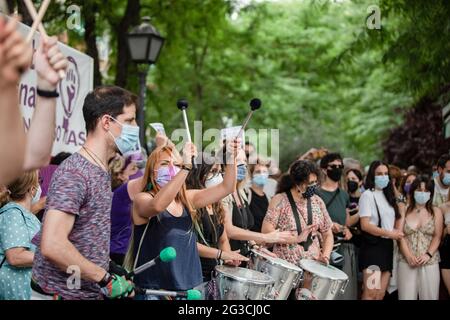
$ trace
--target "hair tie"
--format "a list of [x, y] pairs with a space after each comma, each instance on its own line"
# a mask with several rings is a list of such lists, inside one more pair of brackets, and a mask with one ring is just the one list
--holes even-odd
[[9, 194], [7, 195], [11, 195], [12, 194], [10, 190], [8, 189], [5, 191]]

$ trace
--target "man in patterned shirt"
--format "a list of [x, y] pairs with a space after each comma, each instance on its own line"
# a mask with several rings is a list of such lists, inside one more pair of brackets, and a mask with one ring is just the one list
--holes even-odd
[[84, 102], [83, 113], [86, 124], [87, 136], [86, 142], [82, 149], [64, 161], [54, 173], [49, 190], [42, 231], [32, 240], [38, 247], [33, 268], [32, 279], [33, 298], [49, 299], [50, 296], [66, 299], [89, 300], [94, 299], [126, 297], [133, 293], [133, 285], [123, 278], [108, 272], [110, 240], [110, 210], [112, 201], [111, 182], [107, 164], [117, 152], [125, 153], [136, 146], [139, 136], [139, 129], [136, 125], [136, 97], [129, 92], [118, 87], [107, 86], [96, 89], [88, 94]]

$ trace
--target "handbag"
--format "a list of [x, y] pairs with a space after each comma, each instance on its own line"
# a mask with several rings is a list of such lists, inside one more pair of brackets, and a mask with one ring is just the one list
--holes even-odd
[[[375, 236], [373, 235], [362, 230], [361, 229], [362, 242], [366, 243], [370, 245], [375, 245], [379, 242], [380, 238], [381, 237]], [[376, 199], [374, 194], [373, 193], [373, 197], [377, 212], [378, 218], [378, 227], [381, 228], [381, 218], [379, 210]]]

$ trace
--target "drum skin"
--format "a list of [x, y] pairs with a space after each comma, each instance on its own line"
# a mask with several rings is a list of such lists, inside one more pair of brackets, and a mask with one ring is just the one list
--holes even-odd
[[252, 270], [237, 267], [221, 266], [216, 266], [216, 279], [219, 292], [220, 300], [266, 300], [270, 298], [270, 293], [273, 287], [275, 280], [269, 276], [259, 272]]

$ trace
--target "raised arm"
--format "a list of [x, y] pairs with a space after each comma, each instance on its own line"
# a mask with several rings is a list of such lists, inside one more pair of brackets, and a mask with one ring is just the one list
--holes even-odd
[[236, 183], [236, 157], [238, 152], [240, 148], [240, 141], [241, 140], [237, 139], [229, 142], [228, 145], [227, 150], [230, 150], [230, 157], [227, 157], [227, 159], [231, 158], [232, 162], [226, 165], [225, 173], [223, 182], [221, 184], [208, 188], [201, 190], [188, 190], [188, 196], [190, 200], [195, 208], [202, 208], [206, 206], [220, 201], [224, 198], [230, 194], [235, 191]]
[[[180, 172], [166, 185], [155, 195], [151, 195], [147, 193], [139, 193], [135, 198], [133, 202], [133, 210], [140, 218], [150, 218], [157, 215], [165, 210], [175, 198], [183, 186], [190, 171], [184, 170], [180, 170]], [[191, 143], [186, 143], [183, 154], [183, 163], [190, 163], [192, 158], [196, 153], [195, 145]]]
[[[24, 166], [25, 171], [36, 169], [47, 165], [50, 159], [54, 140], [55, 130], [56, 106], [58, 100], [54, 97], [43, 97], [38, 94], [34, 113], [27, 136]], [[56, 37], [49, 38], [48, 42], [41, 36], [41, 43], [35, 54], [34, 58], [37, 75], [37, 88], [44, 91], [55, 92], [58, 84], [60, 80], [58, 72], [67, 68], [68, 62], [66, 58], [61, 52], [58, 47], [58, 41]]]
[[26, 137], [24, 126], [19, 104], [18, 88], [17, 88], [21, 74], [27, 70], [31, 64], [32, 56], [32, 50], [31, 46], [26, 44], [24, 39], [17, 30], [18, 21], [16, 17], [10, 18], [7, 24], [2, 16], [0, 19], [0, 119], [0, 146], [2, 150], [2, 155], [0, 158], [0, 185], [5, 185], [9, 183], [21, 174], [23, 167]]

